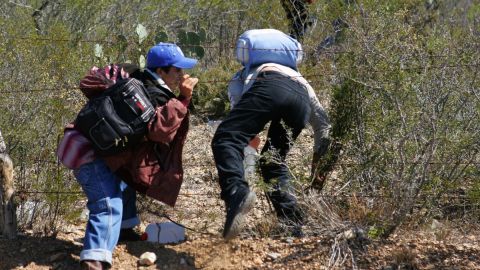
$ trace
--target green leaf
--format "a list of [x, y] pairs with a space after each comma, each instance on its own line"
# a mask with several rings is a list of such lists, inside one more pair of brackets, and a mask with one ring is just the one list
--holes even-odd
[[139, 38], [139, 44], [141, 44], [145, 39], [148, 35], [147, 29], [142, 24], [138, 24], [136, 28], [136, 32]]
[[97, 43], [96, 45], [95, 43], [94, 53], [97, 58], [102, 58], [103, 56], [103, 47], [102, 45]]

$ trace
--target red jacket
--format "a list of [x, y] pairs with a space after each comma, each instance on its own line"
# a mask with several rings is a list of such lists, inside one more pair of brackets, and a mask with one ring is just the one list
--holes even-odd
[[156, 115], [149, 124], [149, 132], [147, 135], [148, 139], [138, 145], [135, 149], [116, 155], [104, 158], [109, 168], [114, 172], [124, 181], [133, 188], [141, 193], [165, 203], [173, 207], [178, 196], [183, 179], [182, 152], [189, 126], [187, 105], [188, 106], [190, 100], [180, 100], [172, 97], [165, 105], [156, 108]]
[[[103, 158], [111, 170], [132, 187], [138, 191], [173, 207], [176, 201], [183, 180], [182, 153], [184, 143], [188, 130], [188, 109], [189, 99], [183, 99], [171, 98], [165, 105], [156, 107], [156, 112], [150, 123], [147, 138], [133, 149], [116, 155]], [[77, 169], [83, 164], [90, 162], [99, 157], [94, 154], [91, 144], [80, 132], [76, 132], [73, 124], [68, 124], [64, 131], [64, 136], [58, 147], [57, 154], [61, 162], [70, 169]]]

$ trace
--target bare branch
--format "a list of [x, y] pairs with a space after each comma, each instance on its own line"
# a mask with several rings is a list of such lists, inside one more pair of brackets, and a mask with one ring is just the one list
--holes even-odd
[[30, 9], [35, 9], [31, 6], [19, 3], [17, 3], [13, 1], [10, 0], [8, 3], [18, 6]]

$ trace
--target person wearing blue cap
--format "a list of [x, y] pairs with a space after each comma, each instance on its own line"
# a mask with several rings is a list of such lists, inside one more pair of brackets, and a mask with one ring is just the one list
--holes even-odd
[[190, 75], [184, 73], [183, 69], [191, 69], [197, 64], [197, 60], [195, 59], [185, 57], [181, 49], [176, 44], [170, 43], [158, 43], [149, 50], [146, 61], [146, 71], [160, 84], [160, 88], [165, 88], [171, 91], [179, 88], [181, 97], [191, 98], [193, 87], [199, 80], [196, 78], [191, 78]]
[[[133, 147], [120, 153], [109, 156], [101, 156], [96, 153], [88, 139], [75, 129], [74, 123], [66, 126], [64, 136], [57, 151], [60, 160], [64, 165], [73, 170], [77, 180], [82, 187], [88, 199], [87, 207], [90, 211], [85, 234], [83, 250], [80, 254], [81, 269], [109, 269], [112, 264], [112, 253], [118, 241], [129, 241], [140, 240], [140, 236], [132, 229], [141, 222], [137, 217], [136, 204], [136, 191], [140, 192], [174, 207], [183, 180], [182, 151], [188, 128], [188, 107], [191, 100], [193, 89], [198, 82], [197, 78], [191, 77], [183, 71], [197, 65], [197, 60], [185, 57], [178, 45], [167, 43], [159, 43], [150, 49], [147, 56], [147, 65], [144, 70], [133, 64], [110, 65], [104, 68], [92, 68], [89, 74], [80, 81], [80, 88], [87, 97], [108, 89], [107, 85], [114, 85], [115, 81], [133, 78], [142, 81], [155, 108], [155, 114], [148, 124], [148, 130], [144, 139]], [[174, 94], [177, 89], [179, 94]]]

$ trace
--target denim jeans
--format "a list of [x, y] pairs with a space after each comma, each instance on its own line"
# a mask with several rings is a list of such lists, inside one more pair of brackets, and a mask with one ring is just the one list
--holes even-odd
[[311, 110], [307, 90], [300, 84], [277, 72], [267, 71], [259, 74], [256, 81], [235, 106], [219, 126], [212, 141], [212, 149], [220, 180], [221, 196], [222, 200], [228, 200], [229, 196], [238, 188], [249, 187], [244, 175], [243, 161], [244, 157], [243, 149], [254, 136], [261, 132], [267, 123], [271, 121], [266, 142], [262, 151], [262, 157], [260, 161], [260, 170], [265, 182], [271, 184], [271, 188], [267, 191], [267, 195], [270, 199], [279, 217], [285, 217], [291, 220], [297, 221], [294, 216], [297, 211], [297, 202], [291, 191], [290, 182], [291, 176], [285, 162], [286, 156], [294, 141], [308, 122]]
[[80, 255], [80, 260], [93, 260], [106, 262], [112, 264], [112, 253], [118, 241], [120, 230], [122, 228], [130, 228], [139, 224], [140, 222], [137, 216], [136, 207], [136, 192], [128, 186], [112, 173], [103, 160], [97, 159], [94, 161], [83, 165], [74, 172], [75, 177], [86, 195], [88, 200], [87, 207], [89, 210], [89, 216], [86, 229], [83, 249]]

